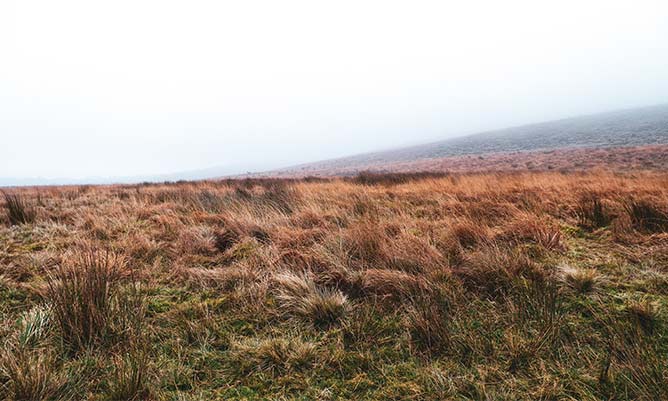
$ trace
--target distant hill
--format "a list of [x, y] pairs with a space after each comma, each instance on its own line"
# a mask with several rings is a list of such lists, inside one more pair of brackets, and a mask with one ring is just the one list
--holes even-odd
[[[556, 150], [591, 148], [629, 148], [644, 152], [645, 146], [668, 144], [668, 104], [656, 106], [623, 110], [571, 118], [492, 131], [415, 146], [380, 152], [370, 153], [296, 166], [274, 171], [268, 175], [345, 175], [367, 170], [376, 171], [404, 171], [421, 168], [429, 161], [432, 171], [438, 160], [454, 159], [458, 160], [473, 155], [507, 155]], [[657, 148], [651, 146], [652, 154], [657, 154]], [[560, 152], [562, 159], [569, 157]], [[488, 165], [488, 169], [493, 169], [494, 165]], [[583, 152], [578, 152], [581, 158]]]
[[[434, 171], [449, 171], [453, 172], [562, 169], [569, 170], [603, 166], [618, 170], [631, 169], [653, 169], [668, 170], [668, 104], [603, 113], [497, 130], [420, 145], [379, 152], [362, 154], [257, 173], [269, 167], [258, 161], [251, 161], [243, 165], [230, 165], [171, 174], [122, 177], [91, 177], [79, 179], [13, 178], [0, 176], [0, 187], [31, 185], [97, 184], [196, 180], [226, 177], [269, 176], [280, 177], [353, 175], [363, 171], [393, 172]], [[245, 171], [255, 172], [241, 175]]]

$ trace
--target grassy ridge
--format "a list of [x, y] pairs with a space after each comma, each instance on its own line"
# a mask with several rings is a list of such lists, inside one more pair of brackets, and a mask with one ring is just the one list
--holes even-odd
[[[242, 399], [346, 400], [539, 399], [668, 399], [668, 328], [665, 323], [668, 298], [668, 175], [661, 173], [608, 174], [603, 172], [575, 174], [542, 173], [457, 175], [365, 175], [349, 180], [261, 180], [94, 187], [61, 187], [14, 190], [0, 218], [0, 325], [4, 346], [0, 356], [0, 381], [5, 399], [178, 400]], [[25, 211], [30, 220], [13, 218]]]

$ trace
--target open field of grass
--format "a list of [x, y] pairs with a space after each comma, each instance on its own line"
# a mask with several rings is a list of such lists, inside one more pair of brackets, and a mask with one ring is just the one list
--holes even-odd
[[0, 201], [0, 392], [0, 398], [11, 400], [506, 400], [668, 400], [668, 174], [663, 172], [591, 173], [524, 172], [514, 174], [414, 175], [366, 175], [345, 180], [256, 180], [123, 186], [8, 189]]

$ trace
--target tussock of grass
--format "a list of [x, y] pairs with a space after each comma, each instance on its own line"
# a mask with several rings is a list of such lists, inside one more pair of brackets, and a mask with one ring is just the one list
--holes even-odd
[[33, 207], [19, 194], [11, 194], [4, 192], [2, 192], [5, 202], [5, 206], [7, 213], [7, 217], [11, 225], [15, 225], [26, 224], [34, 222], [36, 217], [36, 213]]
[[628, 214], [634, 227], [640, 230], [651, 232], [668, 232], [668, 210], [659, 208], [655, 201], [648, 198], [644, 199], [630, 201], [625, 205]]
[[449, 303], [444, 297], [433, 295], [429, 297], [422, 296], [413, 300], [408, 308], [406, 316], [412, 344], [420, 351], [435, 355], [447, 353], [450, 349], [452, 344], [452, 328], [451, 330], [452, 313]]
[[460, 220], [451, 227], [451, 232], [454, 237], [463, 248], [470, 249], [480, 244], [489, 243], [489, 239], [488, 234], [484, 227], [469, 220]]
[[339, 290], [318, 287], [311, 278], [306, 275], [301, 275], [290, 273], [284, 273], [273, 277], [276, 284], [276, 296], [282, 308], [289, 312], [312, 322], [315, 327], [322, 328], [327, 328], [338, 323], [345, 318], [350, 308], [348, 298]]
[[127, 294], [121, 291], [121, 278], [124, 272], [124, 261], [118, 256], [109, 252], [85, 251], [72, 256], [70, 260], [56, 268], [49, 276], [46, 298], [52, 308], [54, 319], [58, 326], [61, 337], [68, 350], [73, 353], [78, 353], [100, 345], [104, 345], [111, 341], [116, 329], [123, 330], [125, 327], [115, 328], [115, 324], [128, 322], [134, 314], [139, 312], [139, 305], [129, 303], [129, 299], [123, 298]]
[[39, 305], [22, 314], [17, 324], [14, 332], [9, 335], [0, 354], [0, 381], [4, 384], [0, 391], [0, 395], [5, 399], [18, 401], [29, 400], [51, 400], [72, 399], [77, 389], [76, 383], [80, 378], [72, 377], [62, 369], [62, 364], [57, 353], [57, 345], [51, 341], [52, 327], [52, 317], [51, 310], [47, 307]]
[[235, 244], [240, 241], [240, 235], [235, 231], [227, 229], [224, 229], [219, 231], [214, 234], [215, 238], [215, 246], [219, 251], [224, 252], [231, 248]]
[[655, 304], [647, 300], [637, 302], [633, 302], [628, 305], [626, 309], [633, 323], [639, 327], [645, 334], [651, 335], [654, 331], [658, 322], [658, 318]]
[[343, 244], [350, 258], [363, 264], [372, 265], [376, 263], [383, 263], [386, 259], [386, 246], [382, 232], [379, 226], [373, 222], [369, 221], [365, 221], [347, 229], [343, 238]]
[[68, 379], [66, 374], [58, 369], [56, 357], [53, 353], [41, 351], [13, 350], [4, 350], [0, 358], [0, 373], [5, 381], [5, 387], [0, 394], [4, 395], [5, 399], [17, 401], [66, 399]]
[[178, 241], [178, 251], [184, 254], [197, 254], [210, 255], [216, 252], [217, 246], [217, 238], [209, 227], [200, 226], [202, 227], [195, 227], [189, 228], [181, 232]]
[[107, 397], [109, 401], [125, 401], [129, 400], [134, 401], [148, 400], [151, 396], [151, 392], [148, 386], [149, 357], [145, 350], [139, 349], [133, 349], [131, 351], [116, 357], [114, 361], [115, 368], [110, 383], [109, 393]]
[[613, 220], [610, 212], [598, 194], [587, 194], [581, 198], [576, 207], [577, 209], [578, 222], [580, 226], [587, 228], [595, 229], [607, 226]]
[[547, 222], [535, 215], [523, 213], [516, 217], [515, 221], [507, 227], [502, 235], [506, 238], [513, 240], [519, 243], [533, 243], [549, 251], [561, 251], [565, 250], [565, 246], [562, 233], [557, 225], [553, 223]]
[[17, 342], [19, 347], [24, 348], [35, 348], [47, 338], [51, 329], [53, 316], [50, 308], [39, 305], [33, 308], [23, 315], [19, 322], [19, 328], [17, 336]]
[[405, 300], [430, 291], [429, 284], [424, 277], [396, 270], [378, 269], [367, 269], [360, 272], [350, 273], [350, 284], [352, 293], [364, 296], [378, 296], [382, 298], [390, 298], [398, 300]]
[[564, 266], [562, 269], [562, 276], [565, 283], [576, 292], [580, 294], [586, 294], [595, 291], [597, 284], [600, 280], [600, 277], [596, 270], [590, 269], [579, 269], [568, 266]]
[[514, 288], [525, 280], [542, 281], [545, 277], [545, 271], [525, 254], [518, 251], [509, 251], [496, 247], [490, 247], [469, 254], [462, 266], [455, 271], [465, 286], [471, 289], [491, 298], [503, 297], [511, 293]]
[[306, 342], [295, 336], [258, 339], [242, 339], [233, 341], [230, 347], [230, 364], [228, 368], [232, 374], [248, 374], [248, 372], [266, 372], [273, 376], [302, 371], [311, 368], [317, 359], [318, 353], [316, 345], [310, 342]]

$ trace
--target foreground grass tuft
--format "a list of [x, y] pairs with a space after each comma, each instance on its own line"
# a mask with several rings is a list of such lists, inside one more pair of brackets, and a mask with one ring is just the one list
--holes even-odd
[[315, 344], [304, 341], [292, 335], [285, 337], [258, 339], [243, 339], [235, 341], [231, 344], [230, 367], [232, 373], [243, 375], [252, 372], [266, 372], [273, 376], [282, 375], [292, 372], [303, 371], [313, 366], [317, 358], [317, 348]]
[[341, 322], [349, 312], [350, 305], [347, 297], [339, 290], [318, 287], [311, 278], [306, 275], [301, 275], [290, 273], [278, 274], [274, 279], [276, 284], [276, 296], [282, 307], [287, 311], [310, 321], [317, 328], [328, 328]]
[[53, 309], [53, 315], [59, 327], [63, 342], [72, 353], [76, 353], [86, 350], [95, 345], [101, 345], [108, 341], [112, 333], [112, 327], [115, 316], [114, 299], [118, 293], [123, 263], [119, 257], [108, 252], [86, 251], [73, 256], [66, 264], [58, 266], [50, 275], [46, 297]]

